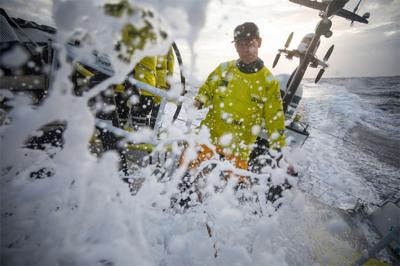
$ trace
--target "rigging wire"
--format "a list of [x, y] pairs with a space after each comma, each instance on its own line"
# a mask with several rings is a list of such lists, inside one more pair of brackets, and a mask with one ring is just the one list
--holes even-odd
[[[36, 42], [33, 39], [20, 25], [16, 22], [14, 18], [10, 17], [9, 17], [11, 21], [15, 24], [18, 30], [37, 48], [35, 49], [40, 49], [44, 47], [46, 46], [41, 46]], [[35, 54], [35, 52], [31, 50], [31, 49], [28, 45], [24, 44], [21, 40], [18, 39], [19, 43], [21, 44], [28, 49], [31, 54]], [[46, 65], [48, 64], [43, 60], [42, 56], [40, 59], [43, 64]]]
[[[36, 48], [40, 48], [41, 46], [31, 38], [31, 36], [24, 31], [20, 25], [16, 22], [14, 18], [10, 17], [8, 18], [15, 24], [18, 29], [30, 42], [34, 44], [35, 47], [36, 45]], [[21, 43], [22, 43], [20, 39], [19, 41]]]

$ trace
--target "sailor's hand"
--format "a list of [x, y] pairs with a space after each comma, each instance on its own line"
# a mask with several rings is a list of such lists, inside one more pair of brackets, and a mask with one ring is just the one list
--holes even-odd
[[292, 176], [298, 176], [298, 173], [295, 169], [293, 165], [289, 164], [287, 167], [287, 174], [291, 175]]
[[203, 105], [203, 103], [197, 100], [194, 100], [193, 105], [196, 109], [201, 109], [201, 108]]

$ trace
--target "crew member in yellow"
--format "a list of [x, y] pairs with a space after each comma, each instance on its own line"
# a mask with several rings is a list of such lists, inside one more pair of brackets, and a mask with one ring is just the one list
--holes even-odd
[[[265, 66], [263, 61], [257, 55], [262, 42], [257, 25], [251, 22], [245, 22], [234, 29], [234, 43], [239, 59], [226, 62], [219, 65], [208, 77], [206, 81], [199, 89], [195, 104], [196, 108], [209, 107], [209, 111], [200, 125], [207, 127], [210, 131], [211, 142], [216, 146], [216, 151], [219, 155], [233, 162], [237, 168], [248, 169], [248, 159], [261, 129], [265, 128], [268, 134], [269, 148], [278, 152], [285, 146], [284, 123], [284, 115], [280, 92], [279, 83]], [[203, 144], [196, 160], [190, 163], [189, 169], [197, 166], [203, 161], [215, 156], [210, 148]]]
[[[142, 22], [140, 26], [128, 23], [123, 26], [120, 39], [116, 48], [119, 59], [128, 63], [136, 51], [145, 49], [145, 46], [157, 42], [158, 36], [165, 40], [167, 35], [163, 32], [157, 33], [155, 28], [152, 24], [151, 19], [154, 15], [149, 11], [137, 7], [130, 4], [125, 0], [119, 2], [106, 4], [105, 9], [106, 14], [116, 17], [121, 17], [125, 15], [130, 16], [138, 16], [142, 18]], [[130, 111], [134, 129], [144, 126], [149, 126], [149, 118], [153, 105], [153, 95], [141, 90], [140, 86], [133, 85], [126, 81], [122, 84], [115, 86], [115, 99], [120, 123], [119, 127], [123, 127], [127, 124]], [[139, 61], [129, 75], [137, 80], [154, 87], [157, 85], [156, 80], [156, 76], [157, 56], [148, 56], [143, 58]], [[127, 100], [135, 93], [138, 98], [129, 111], [127, 104]]]
[[[154, 27], [154, 12], [137, 6], [132, 5], [126, 0], [122, 0], [105, 4], [104, 9], [105, 14], [114, 17], [123, 19], [132, 17], [139, 18], [131, 21], [140, 22], [134, 24], [128, 20], [121, 29], [119, 37], [115, 49], [120, 60], [128, 64], [131, 63], [132, 58], [136, 52], [145, 49], [147, 46], [156, 44], [159, 40], [158, 35], [163, 39], [167, 38], [161, 35], [161, 31]], [[116, 112], [113, 112], [113, 126], [126, 129], [130, 113], [135, 113], [134, 109], [136, 108], [138, 112], [146, 111], [146, 105], [140, 102], [140, 87], [133, 85], [127, 80], [125, 82], [114, 86], [114, 95], [110, 97], [116, 106]], [[152, 86], [156, 86], [156, 79], [155, 74], [156, 70], [157, 60], [155, 56], [149, 56], [141, 59], [134, 67], [134, 68], [128, 76], [132, 76], [136, 79]], [[104, 132], [110, 136], [103, 137], [104, 141], [107, 145], [107, 149], [115, 149], [120, 153], [121, 163], [121, 168], [126, 175], [128, 175], [128, 168], [125, 156], [125, 148], [119, 145], [119, 138], [110, 132]], [[139, 99], [139, 102], [130, 109], [127, 103], [129, 98], [133, 96], [135, 93]], [[138, 121], [132, 121], [134, 127], [141, 126], [133, 123]]]
[[[174, 56], [172, 48], [170, 48], [167, 54], [160, 56], [155, 57], [152, 65], [152, 69], [148, 68], [144, 68], [137, 76], [135, 70], [135, 78], [139, 80], [147, 78], [147, 80], [141, 80], [144, 82], [160, 89], [169, 90], [170, 86], [167, 78], [173, 75], [174, 67]], [[136, 126], [149, 126], [153, 129], [154, 128], [159, 109], [159, 105], [161, 100], [160, 97], [154, 95], [148, 92], [143, 90], [139, 90], [140, 94], [139, 99], [139, 103], [132, 107], [132, 111], [131, 113], [133, 124]], [[152, 84], [149, 83], [150, 79], [150, 75]]]
[[[153, 95], [143, 90], [141, 90], [139, 86], [135, 86], [134, 89], [137, 97], [138, 97], [137, 101], [131, 108], [131, 112], [132, 124], [135, 130], [141, 127], [150, 126], [150, 115], [154, 105]], [[154, 87], [156, 87], [156, 76], [157, 56], [151, 57], [146, 57], [139, 62], [136, 66], [133, 71], [133, 77], [137, 80], [141, 81]]]

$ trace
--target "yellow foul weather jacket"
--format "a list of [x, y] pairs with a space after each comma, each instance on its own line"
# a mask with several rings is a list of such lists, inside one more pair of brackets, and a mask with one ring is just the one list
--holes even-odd
[[[150, 85], [154, 87], [156, 86], [156, 76], [155, 76], [157, 60], [156, 57], [150, 56], [146, 57], [145, 57], [138, 63], [136, 65], [133, 72], [133, 78], [134, 78], [139, 81], [143, 82]], [[115, 89], [116, 92], [123, 93], [125, 92], [125, 88], [123, 84], [118, 84]], [[151, 96], [153, 95], [148, 92], [142, 90], [140, 90], [139, 91], [141, 95]], [[140, 86], [136, 86], [138, 87], [139, 90]]]
[[[167, 54], [163, 56], [149, 57], [144, 58], [134, 69], [135, 73], [134, 77], [138, 80], [142, 81], [155, 87], [166, 90], [169, 89], [169, 85], [167, 81], [167, 76], [173, 75], [174, 67], [174, 57], [172, 47]], [[141, 89], [140, 93], [141, 95], [150, 96], [154, 96], [155, 103], [160, 103], [161, 98]]]
[[241, 72], [236, 65], [236, 60], [232, 60], [221, 64], [211, 73], [206, 81], [200, 88], [196, 99], [204, 104], [209, 110], [206, 117], [202, 122], [201, 126], [206, 126], [210, 129], [211, 139], [214, 145], [223, 148], [224, 155], [232, 155], [238, 157], [242, 160], [248, 161], [251, 152], [260, 131], [264, 126], [268, 134], [270, 149], [281, 149], [285, 144], [284, 127], [284, 116], [279, 86], [279, 82], [275, 79], [269, 70], [264, 66], [258, 72], [249, 74]]
[[169, 85], [167, 80], [168, 76], [172, 76], [173, 75], [174, 67], [174, 55], [173, 50], [174, 49], [170, 48], [167, 54], [163, 56], [159, 56], [157, 57], [156, 78], [157, 87], [163, 89], [169, 89]]
[[[146, 45], [153, 44], [157, 42], [157, 33], [154, 26], [152, 24], [151, 19], [153, 16], [150, 11], [145, 10], [131, 5], [125, 0], [124, 0], [113, 3], [107, 3], [104, 7], [106, 14], [113, 17], [122, 17], [125, 15], [129, 17], [134, 16], [140, 16], [142, 23], [137, 23], [141, 25], [136, 25], [128, 22], [122, 27], [117, 51], [118, 53], [118, 57], [123, 61], [128, 63], [131, 61], [132, 57], [136, 51], [145, 49]], [[138, 80], [155, 87], [156, 85], [156, 79], [155, 75], [157, 62], [157, 58], [154, 56], [143, 57], [136, 65], [135, 64], [133, 77]], [[122, 94], [125, 90], [124, 86], [121, 84], [116, 86], [115, 90]], [[148, 95], [147, 94], [140, 91], [144, 95]]]

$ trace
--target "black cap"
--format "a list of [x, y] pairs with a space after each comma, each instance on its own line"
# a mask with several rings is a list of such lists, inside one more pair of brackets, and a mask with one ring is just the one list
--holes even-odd
[[246, 40], [256, 38], [260, 38], [259, 30], [256, 24], [252, 22], [246, 22], [242, 24], [237, 26], [234, 31], [234, 41], [232, 42], [236, 42], [242, 40]]

